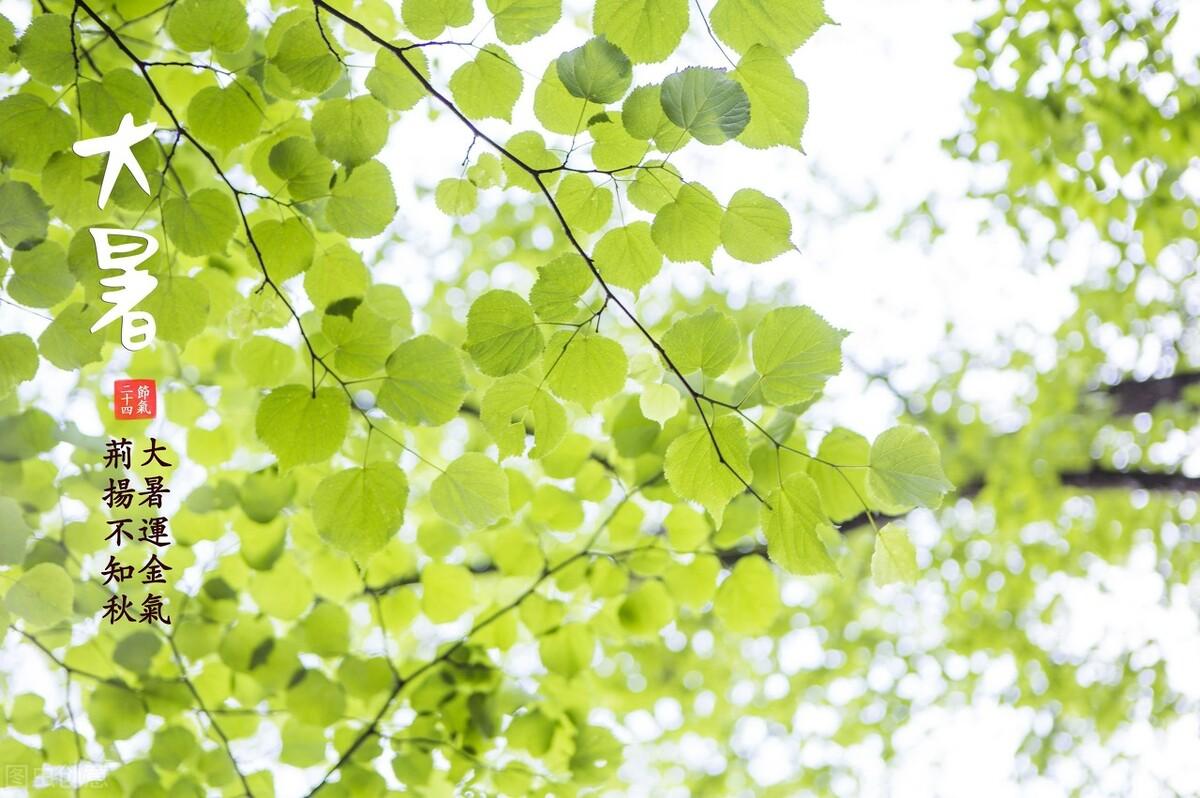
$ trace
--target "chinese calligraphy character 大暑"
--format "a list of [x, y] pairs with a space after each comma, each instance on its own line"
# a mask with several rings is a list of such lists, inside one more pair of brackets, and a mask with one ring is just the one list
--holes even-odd
[[[138, 230], [95, 227], [89, 231], [93, 238], [99, 269], [119, 273], [101, 278], [100, 285], [109, 289], [101, 294], [101, 299], [113, 307], [100, 317], [90, 329], [95, 333], [119, 318], [122, 322], [121, 335], [123, 347], [131, 351], [143, 349], [153, 341], [156, 330], [155, 320], [148, 312], [135, 310], [136, 305], [146, 298], [157, 285], [157, 278], [138, 267], [158, 251], [158, 241], [151, 236]], [[76, 154], [86, 157], [107, 153], [108, 157], [99, 192], [98, 205], [102, 209], [106, 204], [122, 169], [127, 170], [144, 193], [150, 193], [148, 180], [132, 151], [134, 145], [152, 136], [157, 127], [152, 123], [135, 125], [131, 114], [125, 114], [116, 132], [110, 135], [77, 141], [72, 148]]]

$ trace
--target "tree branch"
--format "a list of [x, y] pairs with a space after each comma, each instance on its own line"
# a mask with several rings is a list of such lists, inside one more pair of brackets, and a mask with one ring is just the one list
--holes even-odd
[[1063, 472], [1058, 475], [1062, 485], [1072, 487], [1095, 490], [1141, 490], [1167, 492], [1200, 492], [1200, 477], [1191, 477], [1177, 473], [1134, 471], [1120, 471], [1104, 467], [1096, 467], [1085, 471]]
[[1133, 380], [1125, 381], [1101, 388], [1102, 392], [1113, 398], [1117, 415], [1129, 415], [1152, 411], [1158, 403], [1180, 401], [1185, 390], [1191, 386], [1200, 384], [1200, 372], [1191, 372], [1140, 381]]
[[341, 769], [353, 754], [371, 735], [379, 733], [379, 724], [405, 687], [436, 666], [446, 661], [469, 642], [474, 635], [517, 607], [537, 591], [539, 586], [552, 576], [582, 558], [593, 556], [616, 556], [638, 550], [634, 549], [619, 553], [594, 552], [593, 546], [620, 508], [642, 489], [656, 481], [659, 477], [655, 477], [626, 492], [597, 526], [584, 545], [575, 553], [553, 566], [544, 565], [542, 572], [524, 591], [508, 604], [496, 610], [477, 623], [462, 637], [449, 646], [436, 657], [420, 666], [408, 675], [397, 678], [392, 689], [377, 712], [317, 784], [304, 797], [311, 798], [323, 788], [331, 777]]
[[720, 464], [727, 468], [759, 502], [766, 503], [753, 489], [746, 478], [727, 461], [701, 403], [702, 394], [690, 383], [659, 342], [638, 317], [615, 293], [601, 274], [592, 257], [582, 245], [567, 221], [553, 194], [544, 181], [542, 171], [529, 164], [485, 132], [473, 122], [410, 61], [405, 50], [381, 37], [363, 23], [323, 0], [312, 0], [315, 5], [361, 33], [374, 43], [394, 54], [417, 81], [478, 138], [483, 140], [497, 152], [527, 174], [535, 183], [557, 218], [570, 244], [584, 260], [605, 296], [605, 301], [615, 304], [656, 351], [669, 370], [673, 372], [688, 392], [702, 420]]
[[211, 729], [215, 731], [233, 768], [241, 783], [245, 795], [253, 798], [254, 794], [232, 751], [229, 739], [206, 706], [196, 687], [187, 675], [184, 661], [171, 635], [166, 637], [174, 659], [180, 671], [181, 677], [196, 702], [198, 708], [208, 721]]

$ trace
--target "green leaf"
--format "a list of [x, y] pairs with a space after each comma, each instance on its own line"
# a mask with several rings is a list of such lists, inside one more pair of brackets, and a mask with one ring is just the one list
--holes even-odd
[[[539, 644], [539, 652], [543, 663], [548, 670], [569, 678], [590, 665], [594, 644], [589, 630], [582, 624], [573, 624], [577, 629], [569, 631], [565, 628], [542, 638]], [[515, 749], [527, 751], [535, 756], [542, 756], [550, 749], [558, 724], [541, 711], [535, 709], [515, 716], [505, 732], [508, 744]], [[521, 794], [524, 790], [517, 790], [515, 794]], [[552, 636], [555, 640], [550, 642]]]
[[33, 79], [49, 85], [66, 85], [75, 78], [75, 65], [71, 40], [71, 26], [68, 17], [57, 14], [42, 13], [34, 17], [22, 36], [16, 50], [21, 66], [25, 68]]
[[739, 53], [744, 53], [757, 44], [765, 45], [783, 55], [789, 55], [808, 40], [821, 26], [833, 22], [824, 11], [823, 0], [718, 0], [710, 15], [710, 23], [716, 35]]
[[234, 366], [250, 386], [258, 387], [274, 387], [280, 384], [291, 374], [296, 362], [295, 352], [293, 348], [281, 342], [263, 335], [256, 335], [242, 341], [234, 351], [233, 360]]
[[315, 145], [311, 140], [301, 137], [290, 137], [273, 146], [269, 155], [269, 166], [276, 175], [287, 182], [287, 189], [292, 198], [299, 202], [324, 196], [329, 193], [334, 170], [334, 164], [318, 151]]
[[310, 388], [302, 385], [285, 385], [271, 391], [260, 403], [256, 414], [255, 429], [257, 435], [277, 457], [281, 469], [285, 470], [299, 464], [321, 462], [327, 460], [340, 449], [346, 434], [349, 417], [349, 402], [340, 388], [329, 387], [319, 388], [314, 396]]
[[438, 208], [444, 213], [451, 216], [461, 216], [472, 212], [476, 207], [478, 196], [478, 191], [475, 185], [468, 180], [457, 178], [443, 178], [437, 185], [435, 191], [435, 202]]
[[108, 135], [118, 128], [120, 122], [125, 113], [130, 113], [136, 123], [145, 123], [156, 102], [154, 96], [143, 78], [129, 69], [114, 69], [106, 72], [101, 80], [81, 80], [78, 88], [80, 104], [83, 110], [84, 121], [101, 135]]
[[557, 59], [556, 66], [558, 76], [569, 93], [575, 97], [602, 105], [614, 102], [622, 97], [629, 88], [632, 78], [632, 66], [629, 59], [620, 48], [614, 45], [602, 35], [591, 39], [582, 46], [564, 53]]
[[549, 31], [562, 15], [561, 0], [487, 0], [487, 7], [492, 12], [497, 36], [504, 43], [512, 45], [524, 43]]
[[822, 507], [822, 497], [816, 483], [804, 473], [792, 473], [786, 477], [780, 487], [772, 492], [762, 507], [763, 527], [768, 543], [768, 554], [771, 560], [789, 572], [805, 575], [824, 574], [838, 574], [837, 569], [818, 533], [818, 527], [829, 527], [830, 522]]
[[538, 277], [530, 291], [530, 303], [538, 317], [547, 322], [573, 322], [579, 314], [579, 300], [595, 280], [586, 262], [579, 255], [569, 254], [559, 257], [538, 269]]
[[365, 377], [376, 373], [382, 368], [395, 343], [392, 324], [360, 303], [348, 317], [340, 313], [327, 313], [322, 322], [322, 332], [334, 348], [332, 352], [334, 365], [343, 377]]
[[749, 555], [738, 560], [729, 577], [722, 582], [716, 593], [713, 610], [718, 619], [733, 632], [748, 635], [762, 634], [768, 631], [782, 608], [776, 575], [765, 560], [757, 555]]
[[324, 478], [316, 487], [312, 498], [313, 518], [321, 537], [333, 546], [362, 561], [388, 543], [402, 523], [408, 495], [408, 483], [404, 472], [393, 463], [377, 462], [366, 466], [339, 471]]
[[[42, 170], [41, 179], [41, 195], [58, 218], [78, 231], [101, 217], [97, 202], [99, 187], [95, 181], [97, 171], [102, 167], [100, 163], [81, 158], [70, 152], [61, 151], [51, 156]], [[94, 250], [94, 243], [89, 235], [89, 244]], [[99, 273], [94, 281], [98, 287]]]
[[[543, 137], [537, 131], [524, 131], [511, 137], [506, 144], [506, 149], [529, 167], [536, 169], [553, 169], [561, 165], [560, 157], [549, 150]], [[541, 189], [531, 176], [523, 169], [507, 158], [501, 163], [509, 186], [521, 188], [532, 193], [540, 193]], [[555, 175], [542, 175], [542, 182], [549, 186], [553, 185]]]
[[286, 691], [286, 706], [295, 718], [311, 726], [328, 727], [337, 722], [345, 714], [345, 697], [343, 687], [319, 671], [311, 669], [302, 669], [294, 676]]
[[547, 371], [546, 380], [552, 391], [562, 399], [579, 402], [589, 412], [599, 402], [619, 392], [624, 385], [628, 369], [628, 360], [621, 345], [616, 341], [581, 329], [573, 332], [561, 331], [553, 335], [547, 345], [543, 358]]
[[[309, 608], [314, 597], [309, 580], [291, 556], [282, 556], [269, 570], [251, 574], [249, 586], [250, 595], [259, 609], [267, 616], [286, 621], [297, 621]], [[270, 653], [262, 657], [269, 662]]]
[[[392, 51], [381, 47], [376, 52], [374, 66], [367, 75], [364, 85], [374, 98], [391, 110], [404, 111], [413, 108], [426, 94], [426, 89], [403, 62]], [[405, 56], [426, 79], [430, 76], [428, 60], [420, 49], [406, 51]], [[399, 47], [405, 47], [412, 43], [400, 40], [394, 43]]]
[[30, 307], [49, 308], [66, 298], [75, 286], [75, 279], [67, 264], [66, 254], [60, 245], [52, 241], [44, 241], [31, 248], [13, 251], [11, 262], [13, 274], [7, 285], [7, 289], [13, 300]]
[[635, 293], [652, 280], [661, 270], [663, 257], [652, 236], [651, 225], [643, 221], [637, 221], [628, 225], [610, 230], [598, 241], [593, 251], [593, 260], [605, 281], [611, 284], [629, 289]]
[[682, 552], [689, 552], [701, 546], [709, 536], [712, 530], [709, 522], [702, 513], [685, 504], [673, 506], [663, 522], [667, 534], [667, 538], [672, 548]]
[[[824, 436], [817, 452], [818, 459], [809, 463], [808, 472], [820, 491], [823, 509], [833, 521], [839, 522], [856, 517], [865, 510], [867, 466], [870, 446], [864, 437], [839, 426]], [[832, 466], [847, 466], [839, 469]]]
[[594, 184], [587, 175], [573, 173], [565, 176], [558, 186], [555, 199], [568, 224], [572, 229], [588, 233], [597, 231], [607, 223], [612, 214], [613, 206], [613, 193], [605, 187]]
[[0, 400], [14, 391], [20, 383], [32, 379], [38, 370], [38, 350], [29, 336], [19, 333], [0, 335]]
[[677, 603], [694, 610], [698, 610], [712, 600], [717, 588], [717, 575], [721, 570], [721, 561], [711, 554], [697, 554], [692, 557], [692, 561], [685, 565], [678, 563], [671, 563], [663, 575], [663, 582]]
[[[535, 524], [543, 525], [554, 531], [569, 531], [578, 529], [584, 520], [584, 512], [581, 498], [575, 494], [553, 485], [540, 485], [534, 493], [530, 518]], [[543, 461], [543, 467], [549, 472], [549, 461]], [[565, 448], [570, 445], [559, 444]]]
[[[272, 628], [267, 618], [256, 618], [243, 616], [231, 627], [225, 631], [220, 641], [218, 651], [222, 663], [237, 672], [248, 672], [262, 664], [264, 657], [268, 656], [273, 646], [272, 639]], [[223, 589], [233, 593], [226, 582]], [[225, 598], [233, 598], [228, 594]]]
[[[42, 98], [24, 93], [10, 95], [0, 101], [0, 159], [11, 165], [33, 171], [40, 170], [52, 153], [69, 148], [75, 137], [75, 130], [70, 117], [57, 107], [48, 105]], [[26, 185], [21, 183], [7, 183], [3, 185]], [[0, 221], [6, 228], [11, 222]]]
[[779, 202], [754, 189], [741, 189], [734, 194], [721, 219], [720, 228], [721, 243], [732, 257], [748, 263], [761, 263], [769, 261], [794, 247], [791, 241], [792, 226], [789, 214]]
[[288, 26], [279, 38], [277, 47], [272, 54], [269, 49], [270, 61], [285, 77], [293, 90], [308, 96], [316, 96], [330, 88], [342, 74], [344, 69], [337, 56], [332, 52], [313, 18], [301, 21], [284, 20], [275, 24]]
[[226, 193], [216, 188], [205, 188], [191, 193], [186, 196], [175, 196], [163, 203], [163, 226], [168, 237], [184, 254], [198, 256], [224, 252], [237, 227], [237, 217], [233, 202]]
[[344, 243], [336, 243], [318, 253], [312, 265], [304, 274], [304, 288], [314, 306], [324, 309], [339, 299], [361, 297], [368, 287], [369, 273], [359, 254]]
[[373, 313], [391, 322], [393, 334], [402, 337], [413, 334], [412, 319], [412, 307], [400, 286], [380, 282], [376, 282], [366, 287], [362, 304]]
[[641, 164], [649, 150], [648, 143], [630, 135], [623, 125], [620, 113], [610, 112], [596, 117], [589, 123], [588, 131], [594, 142], [591, 152], [592, 161], [597, 169], [615, 172], [624, 172]]
[[519, 613], [522, 624], [534, 635], [540, 636], [545, 634], [562, 624], [565, 613], [566, 605], [562, 602], [546, 599], [541, 594], [533, 593], [520, 606]]
[[434, 481], [430, 489], [430, 500], [436, 512], [452, 524], [471, 527], [487, 527], [510, 514], [509, 489], [508, 479], [498, 464], [483, 454], [475, 453], [466, 453], [450, 464]]
[[97, 685], [85, 702], [85, 709], [99, 739], [104, 740], [124, 740], [145, 729], [147, 713], [144, 699], [140, 694], [121, 684], [106, 682]]
[[163, 647], [163, 641], [151, 631], [137, 631], [120, 640], [113, 652], [113, 660], [122, 667], [143, 674], [149, 667], [154, 655]]
[[0, 416], [0, 461], [8, 462], [28, 459], [54, 448], [59, 443], [59, 434], [58, 425], [50, 415], [36, 408], [30, 408], [19, 414]]
[[0, 241], [13, 248], [26, 241], [39, 240], [46, 236], [49, 218], [49, 209], [30, 185], [22, 182], [5, 182], [0, 185]]
[[742, 57], [732, 77], [742, 85], [749, 98], [751, 110], [750, 122], [738, 137], [740, 143], [753, 148], [766, 148], [778, 145], [785, 145], [802, 151], [801, 140], [809, 111], [808, 89], [804, 82], [796, 78], [787, 60], [773, 49], [756, 44]]
[[686, 317], [676, 322], [662, 337], [661, 343], [674, 364], [686, 375], [700, 370], [705, 376], [713, 378], [719, 377], [732, 365], [740, 349], [740, 336], [736, 322], [725, 313], [715, 308], [708, 308], [702, 313]]
[[831, 326], [809, 307], [781, 307], [768, 313], [754, 331], [752, 346], [753, 363], [760, 376], [759, 386], [766, 401], [779, 406], [805, 401], [821, 390], [828, 379], [841, 370], [841, 343], [847, 333]]
[[397, 211], [397, 204], [391, 176], [387, 168], [377, 160], [370, 160], [354, 169], [348, 178], [334, 186], [326, 208], [326, 217], [332, 227], [349, 238], [368, 238], [382, 233], [394, 219]]
[[647, 141], [655, 137], [666, 128], [675, 129], [663, 110], [661, 102], [661, 85], [651, 84], [635, 88], [625, 100], [622, 106], [621, 120], [625, 129], [631, 136], [640, 140]]
[[[296, 480], [291, 474], [281, 475], [276, 467], [269, 467], [260, 471], [246, 475], [238, 491], [238, 502], [247, 517], [260, 524], [267, 524], [279, 516], [280, 512], [291, 502], [296, 492]], [[253, 535], [255, 551], [249, 552], [244, 538], [242, 549], [243, 558], [254, 568], [269, 569], [282, 552], [282, 543], [285, 531], [280, 525], [278, 533], [271, 531]], [[271, 543], [271, 538], [277, 538], [279, 549], [272, 551], [276, 544]]]
[[747, 126], [751, 113], [749, 100], [744, 89], [721, 69], [691, 67], [668, 76], [663, 82], [661, 89], [661, 104], [664, 112], [670, 121], [690, 134], [702, 143], [712, 145], [720, 144], [739, 135]]
[[16, 60], [17, 56], [13, 49], [17, 40], [15, 28], [12, 22], [0, 14], [0, 69], [5, 69]]
[[55, 625], [69, 618], [72, 614], [72, 607], [75, 590], [74, 582], [60, 566], [46, 561], [35, 565], [25, 572], [8, 590], [5, 596], [5, 606], [9, 612], [35, 628], [43, 628]]
[[45, 711], [45, 701], [41, 696], [33, 693], [23, 693], [13, 697], [12, 710], [8, 714], [10, 724], [12, 729], [22, 734], [36, 735], [48, 729], [51, 725], [52, 721]]
[[44, 330], [38, 340], [39, 351], [49, 362], [61, 369], [68, 371], [77, 370], [90, 363], [100, 361], [104, 340], [104, 335], [91, 332], [91, 328], [104, 312], [98, 304], [73, 303], [58, 311], [52, 322]]
[[163, 280], [139, 306], [156, 318], [156, 338], [183, 346], [187, 341], [203, 332], [207, 322], [210, 306], [208, 291], [197, 279], [181, 276], [174, 276]]
[[656, 213], [651, 232], [653, 241], [670, 260], [677, 262], [699, 261], [711, 270], [711, 260], [721, 241], [723, 211], [719, 203], [709, 190], [697, 183], [685, 183], [679, 190], [674, 201], [667, 203]]
[[548, 454], [562, 441], [567, 431], [567, 416], [561, 405], [537, 382], [523, 374], [512, 374], [496, 380], [483, 397], [480, 409], [481, 422], [496, 442], [501, 460], [507, 457], [524, 454], [527, 424], [532, 427], [535, 445], [530, 452], [531, 457], [540, 458]]
[[[281, 220], [267, 219], [254, 225], [251, 229], [264, 263], [273, 280], [280, 283], [306, 270], [311, 266], [315, 247], [314, 235], [301, 218], [290, 216]], [[252, 257], [252, 265], [257, 267], [256, 258]]]
[[675, 611], [674, 601], [661, 581], [645, 581], [625, 596], [618, 609], [618, 619], [624, 629], [636, 636], [650, 636], [655, 634], [674, 619]]
[[460, 565], [454, 565], [432, 562], [425, 566], [420, 575], [422, 590], [422, 610], [434, 623], [445, 623], [454, 620], [471, 608], [474, 588], [472, 575], [468, 569]]
[[886, 511], [897, 512], [917, 506], [936, 508], [941, 504], [942, 495], [954, 487], [943, 474], [938, 446], [926, 432], [914, 426], [902, 425], [887, 430], [878, 436], [871, 447], [866, 484], [868, 495]]
[[415, 35], [423, 39], [433, 39], [441, 35], [446, 27], [459, 27], [469, 24], [473, 18], [473, 5], [471, 0], [404, 0], [401, 9], [401, 17], [406, 27]]
[[233, 0], [182, 0], [170, 10], [167, 19], [167, 31], [176, 45], [183, 50], [193, 52], [212, 50], [231, 52], [239, 51], [246, 43], [250, 35], [245, 4]]
[[513, 63], [506, 51], [495, 45], [488, 45], [481, 49], [475, 59], [464, 64], [455, 71], [450, 80], [449, 85], [455, 103], [465, 116], [474, 120], [493, 118], [511, 121], [513, 108], [522, 90], [523, 80], [521, 72]]
[[548, 64], [535, 90], [533, 107], [536, 118], [549, 132], [571, 135], [578, 133], [587, 121], [583, 115], [587, 102], [574, 96], [566, 89], [558, 75], [557, 61]]
[[871, 563], [872, 579], [877, 586], [900, 582], [912, 584], [916, 582], [918, 575], [915, 549], [904, 526], [896, 523], [888, 523], [877, 533]]
[[387, 141], [389, 125], [387, 111], [381, 103], [371, 96], [366, 95], [350, 99], [338, 98], [326, 100], [317, 105], [312, 115], [311, 126], [317, 149], [326, 156], [345, 165], [353, 167], [368, 161], [382, 149]]
[[500, 376], [520, 371], [541, 353], [544, 343], [541, 332], [536, 326], [533, 311], [529, 304], [517, 294], [504, 290], [491, 290], [481, 295], [474, 301], [468, 314], [466, 339], [464, 347], [481, 372], [489, 376]]
[[398, 421], [415, 424], [440, 425], [450, 421], [458, 412], [469, 390], [459, 351], [432, 335], [421, 335], [404, 342], [388, 357], [386, 365], [387, 377], [380, 389], [377, 400], [380, 408]]
[[651, 384], [642, 386], [642, 393], [639, 399], [639, 407], [646, 418], [661, 424], [665, 424], [677, 414], [682, 406], [682, 398], [677, 390], [673, 386], [666, 384]]
[[350, 633], [351, 619], [346, 609], [336, 603], [322, 603], [315, 606], [308, 616], [302, 622], [302, 628], [306, 641], [315, 653], [324, 657], [337, 657], [346, 655], [350, 650]]
[[718, 526], [722, 521], [724, 510], [729, 501], [744, 491], [750, 479], [749, 448], [744, 426], [736, 417], [725, 415], [714, 419], [710, 429], [704, 426], [696, 427], [677, 437], [667, 449], [664, 464], [665, 475], [672, 489], [682, 498], [697, 502], [708, 511]]
[[593, 13], [593, 29], [619, 47], [636, 63], [654, 63], [664, 60], [675, 51], [688, 27], [689, 21], [689, 9], [687, 0], [598, 0]]
[[539, 642], [539, 654], [543, 664], [549, 672], [558, 674], [568, 679], [589, 670], [595, 649], [594, 635], [585, 623], [568, 623], [543, 636]]
[[[155, 738], [150, 750], [150, 758], [156, 766], [172, 769], [177, 769], [193, 756], [199, 749], [194, 736], [188, 729], [176, 726], [171, 727], [161, 727], [155, 734]], [[139, 637], [150, 637], [151, 633], [147, 632], [139, 635]], [[155, 642], [162, 643], [155, 638]]]
[[486, 152], [480, 154], [473, 165], [466, 170], [467, 179], [481, 189], [500, 187], [504, 186], [504, 172], [499, 157], [492, 153]]

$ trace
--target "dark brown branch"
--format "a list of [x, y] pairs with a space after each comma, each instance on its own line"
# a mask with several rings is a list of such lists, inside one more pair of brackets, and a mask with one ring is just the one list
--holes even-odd
[[[1088, 470], [1063, 472], [1058, 475], [1060, 483], [1065, 487], [1075, 488], [1090, 492], [1105, 490], [1142, 490], [1164, 492], [1200, 492], [1200, 477], [1190, 477], [1179, 474], [1148, 472], [1124, 472], [1098, 466]], [[723, 566], [729, 568], [744, 557], [754, 555], [767, 557], [767, 546], [759, 544], [751, 547], [738, 547], [715, 552]], [[843, 535], [868, 526], [871, 518], [864, 512], [839, 524], [837, 529]], [[980, 480], [975, 480], [965, 485], [953, 494], [958, 498], [975, 498], [986, 485]], [[878, 513], [871, 513], [879, 527], [890, 522], [901, 520], [904, 516], [891, 516]]]
[[1115, 489], [1178, 492], [1200, 492], [1200, 477], [1190, 477], [1177, 473], [1134, 471], [1125, 472], [1106, 468], [1094, 468], [1086, 471], [1059, 473], [1059, 480], [1064, 486], [1095, 490]]
[[[372, 587], [365, 587], [364, 593], [375, 596], [383, 595], [399, 588], [420, 583], [420, 574], [416, 572], [411, 572]], [[472, 574], [477, 576], [496, 572], [498, 570], [495, 564], [490, 562], [471, 563], [468, 567]]]
[[[1191, 477], [1177, 473], [1142, 471], [1122, 471], [1095, 463], [1090, 469], [1058, 472], [1057, 477], [1061, 486], [1088, 491], [1117, 490], [1142, 490], [1158, 492], [1200, 492], [1200, 477]], [[986, 485], [982, 479], [975, 479], [956, 491], [955, 496], [961, 498], [972, 498], [982, 492]], [[857, 517], [843, 525], [843, 529], [864, 522]]]
[[1116, 414], [1127, 415], [1152, 411], [1159, 403], [1180, 401], [1185, 390], [1190, 386], [1200, 384], [1200, 372], [1174, 374], [1167, 377], [1150, 379], [1141, 381], [1129, 380], [1101, 388], [1102, 392], [1113, 398]]

